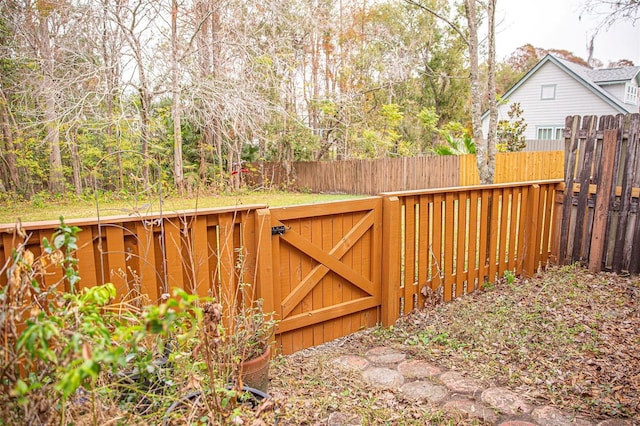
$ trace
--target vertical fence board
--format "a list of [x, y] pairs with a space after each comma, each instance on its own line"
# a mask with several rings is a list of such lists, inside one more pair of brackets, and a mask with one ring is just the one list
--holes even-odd
[[432, 281], [431, 286], [432, 290], [443, 291], [444, 282], [442, 278], [444, 277], [444, 269], [442, 252], [443, 228], [443, 194], [434, 194], [433, 199], [432, 240], [432, 244], [430, 256], [432, 265]]
[[630, 213], [632, 185], [637, 168], [636, 157], [638, 137], [638, 114], [629, 120], [629, 137], [627, 140], [627, 146], [625, 160], [621, 170], [622, 175], [620, 203], [619, 210], [619, 220], [617, 230], [615, 237], [615, 243], [613, 269], [618, 272], [629, 267], [624, 267], [625, 261], [627, 226]]
[[520, 200], [521, 188], [511, 189], [510, 207], [509, 211], [509, 240], [508, 245], [509, 247], [508, 260], [506, 268], [514, 273], [516, 272], [515, 267], [519, 253], [517, 249], [518, 227], [518, 215], [520, 208]]
[[457, 260], [456, 265], [456, 289], [455, 296], [459, 297], [465, 294], [464, 284], [467, 279], [466, 269], [467, 245], [468, 234], [467, 236], [468, 226], [467, 212], [468, 204], [468, 192], [463, 192], [458, 194], [458, 209], [457, 244], [457, 251], [456, 256]]
[[478, 206], [479, 197], [478, 196], [478, 191], [471, 191], [469, 198], [469, 217], [468, 221], [469, 225], [468, 250], [468, 264], [467, 269], [468, 273], [467, 280], [467, 292], [470, 293], [475, 291], [478, 280], [477, 248], [479, 227]]
[[[631, 249], [629, 266], [628, 267], [630, 273], [635, 274], [640, 273], [640, 189], [640, 169], [640, 151], [636, 155], [636, 159], [638, 164], [634, 178], [633, 183], [634, 190], [638, 192], [634, 198], [634, 202], [636, 210], [633, 222], [633, 234], [632, 239], [630, 242]], [[634, 139], [634, 142], [638, 150], [640, 150], [640, 115], [633, 115], [631, 118], [630, 129], [637, 129], [634, 131], [630, 130], [629, 137]]]
[[481, 290], [488, 277], [488, 267], [489, 261], [488, 257], [489, 239], [489, 207], [491, 194], [491, 190], [481, 190], [481, 217], [479, 243], [479, 279], [478, 288]]
[[404, 278], [403, 280], [404, 286], [403, 291], [404, 303], [405, 307], [404, 311], [407, 312], [413, 309], [413, 291], [415, 279], [414, 273], [415, 260], [416, 222], [415, 207], [416, 205], [414, 197], [406, 197], [404, 204], [404, 215], [405, 219], [404, 234], [404, 263], [405, 267], [403, 273]]
[[91, 282], [98, 282], [99, 275], [96, 269], [95, 256], [93, 242], [93, 227], [89, 226], [82, 229], [77, 235], [78, 240], [77, 241], [78, 250], [76, 251], [77, 263], [77, 270], [80, 277], [82, 278], [78, 284], [78, 289], [89, 287]]
[[[567, 117], [565, 126], [570, 132], [570, 137], [566, 139], [564, 177], [564, 194], [562, 216], [562, 222], [561, 227], [564, 234], [569, 236], [569, 230], [571, 225], [571, 221], [574, 175], [577, 157], [577, 153], [579, 142], [579, 136], [578, 132], [580, 125], [580, 116], [574, 116], [572, 117]], [[565, 262], [567, 258], [569, 239], [563, 238], [560, 243], [559, 252], [559, 258], [560, 262]]]
[[382, 303], [381, 316], [382, 324], [386, 326], [392, 325], [399, 317], [399, 310], [400, 306], [399, 302], [400, 260], [400, 240], [398, 232], [400, 221], [400, 203], [397, 197], [392, 196], [383, 198], [383, 222], [382, 231], [384, 244], [382, 248]]
[[141, 285], [141, 291], [149, 296], [149, 300], [153, 303], [157, 303], [161, 295], [161, 287], [159, 284], [156, 269], [155, 251], [153, 233], [153, 224], [146, 224], [144, 220], [135, 223], [135, 229], [137, 241], [137, 252], [136, 254], [139, 258], [139, 269], [137, 272], [139, 276]]
[[452, 288], [454, 281], [453, 273], [454, 247], [455, 243], [454, 236], [454, 214], [455, 210], [454, 199], [454, 194], [450, 192], [445, 194], [444, 219], [444, 256], [442, 262], [444, 262], [444, 301], [450, 301], [452, 298]]
[[489, 198], [489, 205], [490, 217], [489, 221], [490, 225], [489, 230], [489, 239], [488, 243], [489, 247], [488, 259], [489, 263], [489, 282], [494, 283], [496, 279], [496, 275], [498, 271], [498, 252], [499, 221], [500, 195], [502, 191], [501, 189], [493, 189]]
[[419, 288], [418, 291], [418, 302], [419, 306], [423, 306], [424, 298], [420, 292], [422, 286], [426, 286], [428, 281], [430, 280], [430, 263], [431, 261], [429, 248], [430, 238], [429, 211], [432, 198], [431, 196], [421, 195], [419, 198], [419, 229], [418, 233], [419, 237], [418, 260], [418, 275], [417, 280]]
[[581, 171], [578, 177], [580, 185], [580, 191], [578, 197], [578, 213], [576, 217], [575, 232], [572, 258], [582, 260], [580, 255], [583, 251], [583, 247], [582, 243], [586, 232], [585, 221], [587, 214], [587, 201], [592, 171], [597, 126], [597, 117], [591, 116], [584, 119], [582, 129], [587, 132], [586, 142], [583, 149], [580, 153], [581, 160], [579, 166]]
[[185, 289], [184, 285], [183, 266], [181, 232], [181, 223], [179, 218], [174, 218], [176, 219], [166, 221], [165, 226], [165, 243], [166, 261], [168, 277], [168, 283], [169, 291], [171, 291], [175, 288]]
[[618, 131], [613, 129], [607, 129], [604, 134], [602, 170], [596, 183], [602, 190], [596, 200], [589, 263], [589, 270], [593, 272], [597, 272], [601, 270], [603, 263], [605, 244], [605, 229], [607, 221], [607, 217], [612, 193], [611, 189], [615, 187], [613, 180], [613, 170], [618, 139]]

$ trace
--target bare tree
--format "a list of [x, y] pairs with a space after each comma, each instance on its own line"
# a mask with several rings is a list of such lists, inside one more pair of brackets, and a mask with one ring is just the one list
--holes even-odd
[[41, 84], [41, 90], [44, 106], [44, 117], [47, 131], [45, 139], [49, 149], [49, 192], [54, 193], [63, 193], [65, 189], [65, 182], [62, 165], [58, 116], [56, 109], [56, 91], [54, 75], [55, 66], [52, 42], [50, 35], [50, 19], [55, 11], [52, 4], [47, 6], [33, 9], [27, 13], [34, 18], [33, 26], [37, 26], [38, 35], [36, 39], [37, 45], [37, 55], [42, 73]]
[[[416, 6], [435, 16], [451, 27], [467, 44], [469, 55], [469, 75], [471, 87], [471, 95], [472, 127], [473, 137], [476, 144], [476, 156], [480, 182], [484, 184], [493, 183], [495, 168], [495, 161], [497, 126], [497, 106], [495, 82], [495, 8], [497, 0], [488, 0], [485, 6], [477, 0], [464, 0], [464, 8], [467, 24], [467, 32], [463, 31], [453, 20], [429, 6], [418, 0], [404, 0], [408, 3]], [[487, 60], [489, 72], [489, 76], [487, 84], [487, 91], [489, 95], [490, 115], [490, 123], [486, 140], [483, 136], [481, 120], [482, 110], [482, 98], [483, 92], [480, 86], [479, 58], [480, 44], [478, 32], [480, 25], [479, 9], [485, 9], [488, 17], [488, 56]]]
[[640, 0], [585, 0], [583, 9], [583, 13], [594, 15], [600, 17], [600, 28], [607, 28], [622, 20], [630, 21], [634, 25], [640, 18]]
[[181, 111], [180, 92], [180, 71], [179, 58], [180, 54], [179, 50], [178, 29], [178, 5], [177, 0], [172, 0], [171, 5], [171, 74], [172, 110], [174, 141], [174, 183], [180, 194], [184, 192], [184, 183], [182, 149]]
[[142, 169], [142, 178], [145, 188], [149, 186], [149, 165], [147, 160], [151, 135], [150, 123], [151, 103], [154, 96], [150, 72], [148, 68], [153, 66], [153, 58], [154, 46], [152, 42], [154, 35], [153, 27], [157, 23], [158, 11], [155, 3], [144, 0], [126, 0], [122, 2], [112, 2], [111, 17], [119, 26], [129, 49], [129, 53], [132, 57], [137, 79], [130, 80], [130, 84], [134, 87], [138, 94], [139, 103], [138, 110], [140, 122], [140, 154], [144, 159]]

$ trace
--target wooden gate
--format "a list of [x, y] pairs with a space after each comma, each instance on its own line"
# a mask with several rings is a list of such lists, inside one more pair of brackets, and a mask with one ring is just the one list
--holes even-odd
[[566, 126], [568, 132], [565, 156], [565, 179], [559, 260], [564, 263], [581, 262], [589, 264], [589, 269], [595, 272], [603, 269], [623, 272], [640, 273], [640, 216], [638, 212], [638, 203], [640, 196], [640, 144], [639, 140], [640, 114], [630, 114], [604, 117], [587, 116], [582, 119], [578, 116], [567, 117]]
[[268, 296], [280, 320], [276, 333], [277, 342], [284, 354], [326, 342], [352, 333], [360, 329], [373, 326], [379, 321], [381, 296], [382, 201], [379, 197], [351, 201], [270, 209], [258, 213], [270, 216], [271, 232], [271, 271], [273, 278], [273, 294]]

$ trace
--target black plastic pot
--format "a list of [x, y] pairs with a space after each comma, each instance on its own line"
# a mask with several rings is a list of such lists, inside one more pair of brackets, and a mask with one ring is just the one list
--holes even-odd
[[[202, 391], [195, 391], [188, 394], [176, 401], [168, 408], [163, 417], [163, 426], [167, 426], [168, 424], [171, 413], [182, 405], [188, 403], [197, 404], [202, 395]], [[246, 386], [243, 386], [242, 391], [248, 393], [251, 397], [246, 401], [251, 404], [254, 409], [256, 407], [264, 400], [271, 397], [263, 391]], [[231, 389], [231, 384], [226, 388]], [[277, 419], [275, 423], [277, 425]]]

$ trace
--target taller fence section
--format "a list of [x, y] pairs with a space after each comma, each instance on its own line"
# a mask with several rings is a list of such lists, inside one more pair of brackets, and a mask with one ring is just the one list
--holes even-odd
[[564, 263], [577, 262], [588, 263], [591, 271], [609, 270], [633, 273], [640, 273], [640, 216], [637, 211], [640, 194], [640, 143], [639, 138], [640, 114], [605, 116], [566, 117], [565, 180], [563, 190], [563, 207], [560, 233], [562, 237], [559, 249], [559, 260]]
[[[558, 179], [563, 179], [564, 151], [535, 151], [531, 152], [525, 151], [523, 152], [506, 152], [497, 154], [494, 178], [494, 183], [499, 184], [514, 182], [528, 182], [541, 180]], [[460, 181], [459, 186], [480, 185], [475, 155], [465, 155], [460, 157]]]
[[552, 250], [552, 225], [554, 216], [556, 180], [531, 183], [388, 193], [384, 194], [384, 232], [383, 309], [382, 323], [390, 324], [413, 309], [424, 307], [425, 303], [446, 302], [479, 289], [487, 282], [493, 283], [508, 270], [517, 275], [531, 275], [547, 264]]
[[[361, 159], [351, 160], [302, 162], [288, 163], [289, 177], [281, 163], [263, 163], [252, 166], [255, 171], [245, 177], [252, 186], [292, 186], [301, 190], [308, 190], [318, 192], [377, 195], [383, 192], [402, 190], [413, 190], [478, 185], [479, 181], [475, 155], [441, 156], [390, 158], [371, 160]], [[563, 178], [564, 151], [560, 151], [496, 153], [495, 184]]]

